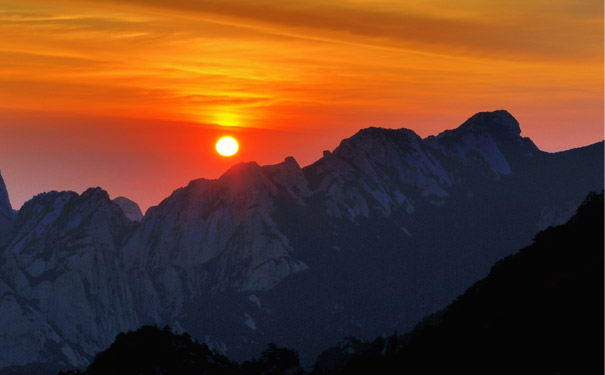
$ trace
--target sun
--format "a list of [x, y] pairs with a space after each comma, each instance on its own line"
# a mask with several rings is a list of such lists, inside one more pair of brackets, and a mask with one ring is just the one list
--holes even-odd
[[216, 149], [219, 154], [223, 156], [231, 156], [235, 154], [238, 150], [238, 143], [234, 138], [226, 136], [228, 137], [223, 137], [218, 140], [216, 144]]

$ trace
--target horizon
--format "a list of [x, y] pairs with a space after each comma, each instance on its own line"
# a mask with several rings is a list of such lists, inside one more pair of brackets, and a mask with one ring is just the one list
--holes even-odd
[[[271, 163], [260, 163], [254, 160], [241, 160], [231, 164], [216, 176], [212, 177], [201, 176], [193, 177], [186, 183], [182, 185], [174, 187], [168, 194], [155, 203], [152, 203], [145, 206], [138, 201], [135, 196], [110, 194], [110, 191], [101, 185], [91, 185], [78, 190], [72, 189], [55, 190], [41, 191], [23, 200], [18, 207], [14, 204], [11, 193], [10, 184], [0, 168], [0, 174], [7, 188], [10, 202], [14, 210], [18, 210], [27, 202], [39, 194], [47, 193], [51, 191], [68, 191], [80, 194], [89, 189], [100, 188], [107, 193], [112, 200], [120, 197], [124, 197], [136, 203], [140, 208], [144, 216], [148, 209], [159, 205], [162, 201], [170, 196], [174, 191], [187, 186], [190, 182], [201, 179], [212, 180], [217, 180], [231, 169], [238, 165], [250, 163], [255, 163], [262, 167], [263, 166], [275, 165], [283, 163], [286, 158], [293, 157], [302, 169], [315, 163], [323, 158], [323, 155], [309, 162], [302, 164], [294, 155], [284, 155], [279, 162]], [[350, 138], [364, 130], [372, 128], [398, 130], [410, 130], [424, 140], [430, 137], [436, 136], [446, 131], [456, 129], [467, 121], [466, 120], [455, 127], [446, 128], [437, 133], [422, 136], [413, 129], [404, 127], [400, 128], [389, 128], [377, 126], [371, 126], [359, 129], [354, 133], [340, 140], [337, 145], [331, 148], [319, 151], [320, 154], [326, 151], [333, 152], [340, 144], [342, 140]], [[605, 142], [605, 138], [598, 141], [567, 149], [551, 151], [542, 149], [537, 143], [536, 145], [540, 151], [551, 153], [564, 152], [578, 148], [587, 147], [598, 143]], [[499, 111], [505, 111], [514, 118], [514, 115], [504, 109], [489, 111], [477, 112], [467, 118], [467, 120], [479, 113], [491, 113]], [[519, 124], [521, 132], [521, 137], [524, 137], [522, 124]]]
[[[272, 1], [204, 1], [177, 0], [167, 3], [156, 0], [0, 0], [0, 32], [6, 36], [0, 42], [0, 168], [15, 208], [40, 192], [68, 190], [80, 192], [91, 186], [102, 186], [112, 197], [125, 196], [137, 202], [143, 210], [158, 203], [178, 187], [186, 185], [192, 178], [217, 178], [235, 163], [254, 160], [261, 165], [276, 164], [291, 154], [302, 165], [309, 165], [355, 132], [371, 126], [411, 129], [423, 138], [458, 126], [475, 113], [504, 108], [521, 124], [523, 136], [531, 138], [542, 151], [557, 152], [603, 141], [604, 107], [604, 6], [601, 0], [578, 3], [571, 0], [496, 3], [485, 0], [466, 0], [454, 3], [443, 0], [376, 1], [340, 0], [327, 3], [314, 0], [295, 4]], [[219, 157], [213, 148], [219, 137], [231, 135], [239, 141], [240, 151], [232, 157]]]

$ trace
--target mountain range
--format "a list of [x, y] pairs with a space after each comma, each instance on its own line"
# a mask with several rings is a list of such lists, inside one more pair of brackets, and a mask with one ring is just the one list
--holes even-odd
[[[487, 277], [476, 282], [444, 309], [426, 318], [410, 333], [377, 338], [371, 342], [349, 337], [318, 355], [310, 375], [378, 374], [436, 374], [440, 373], [491, 374], [534, 374], [539, 373], [566, 374], [570, 373], [599, 374], [603, 373], [603, 217], [603, 190], [600, 194], [590, 193], [571, 219], [563, 225], [548, 228], [535, 236], [531, 245], [497, 262]], [[119, 334], [109, 348], [99, 353], [86, 369], [60, 372], [59, 375], [205, 374], [228, 375], [307, 375], [302, 368], [296, 351], [271, 344], [258, 356], [243, 362], [235, 362], [192, 339], [187, 333], [174, 334], [169, 327], [144, 326], [134, 331]]]
[[49, 192], [34, 196], [15, 215], [0, 177], [0, 368], [49, 363], [70, 367], [86, 366], [97, 352], [107, 347], [117, 334], [146, 324], [169, 325], [178, 331], [186, 331], [215, 350], [235, 359], [247, 359], [257, 354], [270, 342], [296, 349], [306, 367], [322, 350], [351, 335], [366, 339], [409, 330], [425, 316], [439, 310], [488, 272], [492, 264], [527, 244], [538, 230], [566, 221], [587, 193], [603, 189], [603, 142], [559, 153], [542, 152], [530, 139], [522, 137], [518, 122], [506, 111], [477, 113], [457, 128], [424, 139], [408, 129], [365, 128], [309, 166], [301, 168], [292, 156], [277, 165], [261, 166], [253, 162], [235, 165], [217, 180], [198, 179], [177, 190], [142, 216], [135, 203], [124, 198], [112, 200], [102, 188], [91, 188], [80, 194], [72, 192]]

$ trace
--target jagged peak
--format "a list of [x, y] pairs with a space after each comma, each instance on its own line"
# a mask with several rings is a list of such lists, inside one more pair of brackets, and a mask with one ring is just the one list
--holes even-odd
[[356, 134], [349, 138], [342, 140], [339, 146], [335, 149], [333, 154], [340, 157], [349, 158], [354, 157], [360, 153], [371, 153], [384, 151], [386, 145], [392, 145], [395, 147], [411, 147], [415, 148], [421, 139], [414, 131], [404, 128], [398, 129], [394, 129], [375, 127], [370, 127], [359, 130]]
[[287, 156], [283, 162], [277, 164], [269, 165], [262, 166], [261, 169], [266, 172], [271, 174], [275, 173], [284, 172], [288, 173], [289, 172], [298, 171], [301, 169], [297, 161], [291, 156]]
[[264, 172], [262, 167], [252, 160], [251, 162], [238, 163], [226, 171], [218, 180], [219, 185], [225, 187], [229, 190], [234, 192], [237, 191], [253, 191], [258, 189], [262, 186], [270, 185], [269, 179]]
[[[220, 191], [223, 193], [232, 192], [229, 194], [240, 191], [251, 191], [256, 190], [259, 186], [266, 185], [269, 181], [263, 169], [264, 167], [259, 166], [255, 161], [245, 162], [236, 164], [231, 167], [217, 179], [209, 179], [201, 178], [190, 181], [187, 186], [177, 189], [167, 198], [162, 201], [158, 206], [162, 206], [175, 197], [182, 197], [189, 196], [190, 198], [201, 195], [206, 195], [211, 191]], [[149, 213], [155, 212], [154, 207], [150, 207]]]
[[51, 191], [38, 194], [26, 202], [19, 211], [18, 216], [28, 217], [35, 212], [45, 212], [51, 207], [56, 210], [62, 210], [69, 202], [74, 202], [73, 208], [79, 210], [87, 206], [86, 210], [97, 210], [93, 207], [105, 206], [109, 207], [113, 205], [108, 193], [103, 189], [99, 187], [92, 187], [87, 189], [81, 194], [71, 191]]
[[158, 207], [163, 206], [175, 197], [180, 197], [193, 194], [193, 195], [206, 194], [203, 192], [219, 187], [238, 188], [249, 185], [251, 181], [257, 181], [263, 178], [262, 168], [255, 161], [238, 163], [232, 166], [217, 179], [200, 178], [192, 180], [184, 187], [179, 188], [175, 190], [157, 206], [150, 207], [145, 215], [155, 212]]
[[[263, 167], [259, 166], [255, 161], [237, 163], [232, 166], [217, 179], [200, 178], [192, 180], [184, 187], [179, 188], [173, 191], [171, 195], [163, 200], [159, 205], [160, 206], [171, 199], [171, 197], [178, 196], [195, 192], [198, 194], [208, 189], [218, 186], [229, 186], [233, 187], [245, 185], [251, 181], [256, 181], [263, 175], [262, 170]], [[156, 211], [154, 206], [149, 208], [148, 212]]]
[[344, 141], [351, 140], [349, 141], [357, 142], [369, 139], [384, 140], [385, 138], [392, 139], [416, 139], [420, 137], [412, 130], [405, 128], [394, 129], [390, 128], [376, 127], [368, 127], [360, 130], [350, 138], [343, 140]]
[[75, 198], [79, 196], [76, 192], [72, 191], [62, 191], [52, 190], [47, 192], [43, 192], [35, 195], [30, 199], [25, 202], [22, 207], [19, 211], [20, 214], [25, 213], [37, 207], [48, 203], [57, 201], [58, 199], [65, 200], [69, 200]]
[[96, 199], [105, 200], [109, 201], [110, 200], [108, 192], [103, 189], [102, 188], [97, 186], [98, 187], [91, 187], [85, 190], [80, 196], [81, 199]]
[[293, 156], [287, 156], [284, 160], [284, 162], [283, 162], [287, 167], [291, 168], [300, 169], [300, 166]]
[[235, 177], [240, 178], [244, 178], [260, 174], [261, 172], [261, 167], [254, 160], [249, 162], [244, 162], [238, 163], [229, 168], [224, 174], [219, 177], [219, 181], [233, 178]]

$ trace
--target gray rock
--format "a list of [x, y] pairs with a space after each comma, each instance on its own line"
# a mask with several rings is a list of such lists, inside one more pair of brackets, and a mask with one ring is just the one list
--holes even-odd
[[140, 222], [143, 218], [143, 214], [140, 208], [137, 203], [125, 197], [120, 196], [113, 199], [113, 202], [117, 204], [120, 207], [127, 218], [133, 221]]

